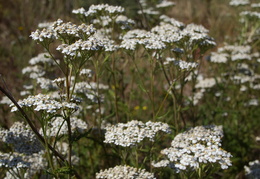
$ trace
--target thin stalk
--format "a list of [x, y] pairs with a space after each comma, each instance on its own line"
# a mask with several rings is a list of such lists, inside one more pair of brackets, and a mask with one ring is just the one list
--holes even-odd
[[115, 59], [113, 54], [112, 63], [112, 73], [115, 89], [114, 88], [115, 97], [115, 101], [113, 102], [115, 102], [114, 106], [115, 105], [116, 114], [117, 124], [119, 121], [118, 102], [117, 95], [118, 97], [117, 92], [117, 84], [115, 72], [116, 72], [115, 63]]
[[[99, 65], [98, 60], [94, 61], [96, 60], [92, 60], [93, 65], [95, 70], [95, 80], [97, 85], [96, 89], [97, 87], [96, 91], [97, 93], [98, 109], [99, 109], [98, 114], [99, 118], [98, 116], [98, 124], [99, 132], [101, 135], [101, 121], [102, 123], [101, 118], [102, 118], [101, 109], [101, 102], [100, 98], [99, 83]], [[96, 125], [96, 122], [95, 123]]]
[[[72, 152], [72, 141], [73, 143], [72, 139], [71, 124], [70, 116], [69, 114], [67, 118], [66, 116], [67, 127], [68, 125], [68, 134], [69, 146], [68, 157], [68, 161], [69, 167], [71, 170], [72, 166], [72, 162], [71, 160]], [[71, 178], [71, 174], [69, 174], [69, 178]]]
[[60, 65], [54, 57], [50, 51], [49, 48], [47, 48], [44, 44], [43, 46], [47, 51], [58, 67], [65, 76], [66, 74], [63, 69], [62, 69]]
[[137, 71], [138, 77], [139, 75], [140, 82], [141, 82], [145, 92], [149, 98], [149, 99], [152, 103], [152, 98], [147, 90], [146, 88], [145, 90], [145, 86], [141, 76], [141, 74], [138, 67], [137, 68], [137, 64], [135, 62], [134, 58], [131, 58]]
[[[43, 137], [38, 131], [31, 121], [27, 115], [17, 102], [9, 92], [8, 92], [0, 86], [0, 91], [3, 93], [10, 99], [20, 112], [24, 118], [25, 120], [33, 131], [42, 144], [45, 146], [46, 143], [44, 138]], [[55, 156], [59, 158], [62, 162], [65, 162], [65, 160], [62, 155], [58, 152], [49, 144], [47, 144], [48, 148], [52, 151]]]
[[45, 148], [47, 153], [47, 157], [52, 171], [52, 175], [53, 173], [57, 179], [59, 177], [57, 176], [56, 175], [54, 172], [56, 170], [54, 169], [52, 157], [50, 153], [50, 150], [47, 145], [48, 143], [47, 136], [46, 131], [47, 133], [48, 120], [43, 118], [43, 122], [44, 124], [42, 126], [44, 136], [45, 142]]
[[151, 75], [150, 79], [151, 77], [150, 89], [151, 93], [152, 105], [153, 117], [153, 121], [155, 121], [155, 104], [154, 100], [155, 102], [154, 97], [154, 77], [155, 79], [154, 73], [156, 62], [156, 60], [152, 59], [151, 60], [150, 65], [151, 71]]

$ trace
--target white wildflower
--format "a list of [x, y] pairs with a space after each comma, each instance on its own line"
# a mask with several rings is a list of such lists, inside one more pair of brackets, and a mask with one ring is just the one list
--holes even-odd
[[110, 126], [106, 128], [105, 139], [104, 143], [111, 143], [125, 147], [136, 145], [140, 142], [146, 138], [147, 138], [151, 141], [153, 141], [156, 134], [160, 131], [162, 131], [166, 133], [170, 133], [171, 131], [168, 125], [164, 123], [158, 122], [150, 122], [144, 123], [140, 121], [139, 121], [134, 120], [127, 123], [119, 123], [113, 126]]
[[166, 165], [176, 170], [176, 172], [185, 171], [183, 170], [191, 169], [193, 170], [199, 168], [200, 163], [219, 163], [222, 169], [228, 168], [231, 164], [230, 157], [232, 157], [231, 154], [220, 148], [221, 144], [221, 138], [223, 137], [223, 133], [222, 126], [197, 126], [199, 127], [192, 128], [188, 130], [183, 133], [177, 135], [172, 142], [170, 148], [165, 149], [160, 152], [165, 155], [169, 163], [166, 161], [156, 163], [152, 162], [154, 167], [165, 167]]
[[116, 166], [113, 168], [105, 169], [107, 170], [102, 170], [98, 173], [96, 173], [96, 178], [99, 179], [99, 178], [106, 179], [155, 179], [155, 178], [154, 174], [148, 172], [143, 169], [139, 169], [128, 166], [124, 165], [126, 166]]

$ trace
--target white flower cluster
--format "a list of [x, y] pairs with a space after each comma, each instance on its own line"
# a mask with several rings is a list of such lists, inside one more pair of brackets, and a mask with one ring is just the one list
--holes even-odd
[[59, 87], [55, 84], [57, 83], [53, 83], [53, 80], [47, 79], [49, 78], [40, 77], [36, 79], [37, 84], [39, 84], [41, 89], [51, 90], [56, 89]]
[[246, 106], [258, 106], [259, 104], [259, 100], [257, 99], [250, 99], [247, 103], [243, 104]]
[[85, 16], [86, 17], [94, 16], [99, 13], [103, 14], [112, 15], [120, 14], [124, 12], [124, 8], [120, 6], [113, 6], [106, 4], [100, 4], [98, 5], [92, 5], [90, 6], [88, 11], [87, 11], [83, 8], [77, 9], [72, 11], [72, 13], [76, 14], [80, 14]]
[[166, 48], [166, 46], [161, 40], [160, 36], [154, 33], [143, 30], [135, 29], [136, 30], [131, 30], [126, 33], [122, 38], [123, 40], [121, 43], [120, 48], [123, 48], [129, 50], [135, 50], [135, 49], [138, 44], [144, 46], [144, 48], [152, 50], [158, 50]]
[[201, 89], [196, 92], [191, 100], [193, 104], [193, 105], [197, 105], [199, 103], [200, 99], [202, 99], [204, 95], [205, 91], [205, 89]]
[[83, 39], [78, 40], [74, 43], [70, 45], [66, 44], [62, 44], [57, 47], [56, 50], [58, 50], [62, 53], [67, 56], [75, 56], [79, 53], [83, 51], [92, 51], [101, 50], [104, 46], [105, 45], [101, 41], [96, 38], [92, 37], [90, 37], [87, 41], [81, 40]]
[[237, 6], [246, 5], [250, 4], [250, 1], [248, 0], [231, 0], [229, 3], [229, 5], [233, 6]]
[[22, 69], [22, 73], [24, 74], [28, 73], [30, 78], [32, 79], [36, 79], [45, 75], [46, 72], [44, 71], [43, 67], [42, 67], [38, 65], [33, 65], [35, 66], [29, 66]]
[[96, 173], [96, 178], [99, 179], [155, 179], [155, 177], [153, 173], [150, 173], [144, 170], [145, 169], [140, 169], [124, 165], [125, 166], [115, 166], [114, 168], [110, 168], [105, 170], [102, 170], [98, 173]]
[[[48, 128], [47, 126], [46, 132], [47, 136], [52, 137], [60, 136], [62, 135], [66, 135], [68, 132], [67, 122], [61, 117], [56, 117], [58, 118], [52, 118], [50, 122], [48, 124]], [[86, 122], [82, 121], [82, 120], [75, 117], [71, 117], [70, 121], [71, 125], [71, 130], [74, 134], [74, 132], [82, 133], [88, 129], [88, 126]], [[44, 134], [43, 133], [42, 127], [39, 131], [40, 134]]]
[[244, 166], [244, 167], [246, 178], [253, 179], [259, 179], [260, 177], [260, 164], [259, 160], [257, 160], [249, 162], [249, 166]]
[[192, 24], [188, 24], [185, 29], [186, 30], [190, 32], [205, 33], [205, 34], [209, 32], [210, 31], [201, 25], [199, 25], [191, 23]]
[[231, 164], [230, 158], [232, 155], [221, 148], [220, 149], [221, 143], [221, 138], [223, 137], [223, 133], [222, 126], [197, 126], [177, 135], [172, 142], [170, 148], [166, 148], [160, 152], [167, 157], [167, 159], [158, 163], [153, 162], [153, 167], [163, 167], [167, 166], [172, 168], [176, 170], [176, 172], [184, 171], [188, 169], [198, 169], [201, 163], [207, 164], [208, 163], [219, 163], [222, 169], [227, 169]]
[[118, 17], [117, 15], [116, 22], [116, 23], [120, 25], [120, 28], [124, 30], [125, 29], [129, 29], [133, 24], [134, 26], [135, 22], [134, 20], [130, 19], [123, 15], [119, 15]]
[[166, 15], [162, 15], [161, 14], [160, 19], [162, 22], [159, 23], [162, 25], [166, 24], [164, 23], [172, 25], [179, 28], [183, 28], [185, 26], [184, 23], [177, 21], [177, 20]]
[[[14, 177], [13, 173], [19, 173], [19, 177], [26, 178], [33, 178], [34, 175], [41, 170], [42, 170], [46, 169], [47, 165], [47, 161], [46, 160], [43, 156], [44, 156], [44, 152], [42, 151], [38, 153], [34, 153], [30, 155], [24, 155], [17, 153], [7, 154], [9, 153], [1, 154], [0, 155], [0, 159], [2, 165], [5, 164], [5, 167], [11, 168], [6, 172], [6, 175], [4, 179], [13, 179]], [[21, 167], [23, 170], [21, 171], [20, 172]], [[26, 172], [24, 169], [26, 168]], [[2, 162], [1, 159], [2, 159], [3, 159]]]
[[222, 53], [212, 52], [210, 57], [210, 61], [214, 63], [226, 63], [228, 60], [228, 56], [230, 56], [226, 53]]
[[212, 78], [203, 78], [205, 79], [200, 79], [196, 85], [195, 84], [195, 88], [202, 88], [203, 89], [207, 88], [211, 88], [216, 84], [216, 80], [218, 79]]
[[122, 38], [121, 46], [119, 47], [129, 50], [135, 50], [137, 44], [143, 45], [147, 49], [157, 50], [164, 49], [168, 45], [172, 46], [172, 42], [177, 45], [184, 44], [192, 49], [197, 46], [207, 49], [210, 47], [215, 46], [216, 44], [213, 39], [208, 36], [208, 30], [204, 28], [204, 27], [200, 25], [190, 24], [183, 28], [184, 25], [174, 19], [164, 15], [160, 17], [164, 22], [148, 31], [136, 29], [128, 31]]
[[44, 149], [40, 142], [34, 134], [30, 127], [21, 122], [15, 122], [11, 127], [9, 130], [0, 130], [0, 136], [2, 137], [1, 140], [6, 143], [12, 145], [14, 149], [14, 151], [21, 153], [28, 154], [36, 153]]
[[51, 29], [45, 29], [41, 30], [37, 29], [36, 31], [31, 33], [30, 37], [34, 40], [38, 42], [44, 42], [42, 41], [47, 40], [51, 41], [55, 39], [56, 38], [55, 35]]
[[137, 13], [140, 14], [144, 14], [142, 13], [149, 15], [158, 15], [161, 13], [159, 11], [151, 7], [150, 8], [146, 8], [141, 11], [140, 9]]
[[57, 36], [61, 35], [62, 36], [67, 35], [71, 35], [77, 37], [84, 37], [86, 38], [92, 35], [96, 32], [96, 30], [93, 26], [92, 24], [88, 25], [84, 24], [84, 23], [80, 25], [77, 25], [70, 22], [65, 23], [64, 24], [62, 20], [58, 19], [57, 21], [53, 23], [52, 28], [52, 29]]
[[170, 1], [164, 0], [163, 0], [158, 4], [155, 6], [158, 8], [163, 8], [170, 7], [175, 5], [175, 3]]
[[240, 16], [246, 16], [250, 18], [255, 18], [259, 20], [260, 18], [260, 12], [252, 11], [244, 11], [240, 13]]
[[[99, 84], [97, 87], [97, 83], [93, 82], [79, 82], [75, 84], [75, 93], [82, 94], [83, 94], [89, 99], [94, 102], [96, 101], [96, 100], [97, 95], [98, 97], [97, 92], [98, 87], [100, 90], [107, 90], [108, 88], [108, 86], [103, 84]], [[99, 94], [99, 97], [101, 97], [103, 96]]]
[[12, 102], [7, 96], [3, 96], [3, 97], [0, 102], [0, 104], [5, 104], [9, 105], [13, 103]]
[[115, 41], [110, 39], [108, 34], [107, 33], [103, 33], [100, 31], [103, 31], [99, 29], [99, 30], [92, 36], [102, 43], [104, 51], [108, 52], [112, 52], [117, 50], [119, 47], [119, 46], [115, 44]]
[[260, 8], [260, 3], [252, 3], [251, 6], [253, 8]]
[[80, 75], [83, 76], [88, 77], [88, 78], [92, 77], [93, 71], [90, 69], [83, 69], [80, 71]]
[[176, 66], [177, 66], [182, 70], [190, 70], [196, 68], [198, 65], [198, 63], [194, 62], [188, 62], [180, 60], [177, 60], [173, 58], [167, 57], [166, 60], [166, 64], [171, 63], [171, 62]]
[[52, 22], [42, 22], [38, 24], [38, 28], [48, 28], [54, 23]]
[[42, 30], [37, 29], [36, 31], [31, 33], [30, 37], [32, 37], [32, 39], [38, 42], [41, 42], [45, 40], [51, 40], [60, 38], [64, 38], [64, 36], [70, 36], [74, 37], [87, 39], [89, 36], [93, 35], [96, 31], [96, 29], [92, 26], [94, 25], [87, 25], [83, 23], [84, 24], [78, 25], [74, 24], [70, 22], [64, 23], [63, 20], [59, 19], [57, 21], [53, 22], [51, 26], [49, 26], [46, 30], [45, 28]]
[[146, 138], [147, 138], [151, 141], [153, 141], [156, 134], [160, 131], [167, 133], [170, 133], [171, 131], [168, 125], [168, 124], [160, 122], [149, 122], [151, 121], [144, 123], [140, 121], [134, 120], [127, 123], [119, 123], [115, 125], [106, 127], [105, 139], [104, 143], [111, 143], [117, 145], [124, 146], [122, 147], [127, 147], [136, 145]]
[[21, 154], [17, 153], [11, 153], [13, 154], [7, 153], [1, 153], [0, 151], [0, 168], [4, 167], [5, 168], [29, 168], [30, 164], [29, 163], [24, 161]]
[[160, 23], [162, 24], [151, 29], [152, 32], [156, 34], [160, 37], [161, 41], [167, 44], [177, 43], [181, 41], [184, 37], [179, 28], [180, 27], [176, 27], [176, 25], [174, 25], [166, 23]]
[[225, 58], [229, 57], [232, 61], [243, 60], [250, 60], [252, 59], [251, 52], [251, 47], [247, 45], [237, 46], [239, 45], [226, 45], [220, 48], [219, 48], [217, 53], [220, 54], [224, 54], [222, 55], [223, 57], [228, 56]]
[[247, 45], [226, 45], [218, 49], [217, 52], [213, 52], [211, 55], [210, 61], [216, 63], [225, 63], [229, 62], [230, 63], [234, 61], [239, 61], [240, 63], [236, 63], [235, 71], [224, 74], [223, 75], [227, 76], [232, 80], [234, 84], [238, 84], [249, 83], [250, 88], [255, 90], [260, 89], [259, 78], [260, 80], [260, 75], [255, 73], [252, 67], [251, 69], [250, 66], [240, 61], [257, 61], [259, 58], [259, 53], [251, 53], [251, 47]]
[[50, 64], [52, 65], [56, 63], [50, 58], [48, 58], [49, 54], [47, 53], [41, 53], [37, 55], [37, 56], [30, 59], [29, 62], [30, 65], [36, 65], [41, 63], [46, 64]]
[[126, 17], [127, 16], [121, 15], [117, 16], [115, 20], [114, 18], [107, 15], [108, 16], [101, 16], [97, 19], [93, 19], [92, 23], [94, 24], [98, 24], [102, 26], [103, 27], [107, 27], [111, 26], [113, 22], [114, 22], [119, 25], [121, 29], [128, 29], [133, 25], [135, 24], [135, 21]]
[[[78, 110], [79, 107], [74, 103], [62, 102], [57, 101], [53, 99], [50, 95], [38, 94], [38, 95], [26, 97], [28, 98], [21, 100], [18, 101], [19, 106], [23, 108], [23, 107], [34, 108], [35, 111], [44, 111], [48, 113], [55, 113], [59, 110], [63, 108], [64, 109], [70, 109], [74, 111]], [[13, 112], [18, 110], [17, 107], [12, 104], [10, 106], [12, 107], [11, 111]]]

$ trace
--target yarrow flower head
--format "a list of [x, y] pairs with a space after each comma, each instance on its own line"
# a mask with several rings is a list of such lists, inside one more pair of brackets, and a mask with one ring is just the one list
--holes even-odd
[[171, 131], [168, 125], [168, 124], [160, 122], [148, 122], [144, 123], [140, 121], [139, 121], [134, 120], [127, 123], [119, 123], [113, 126], [110, 126], [106, 128], [105, 139], [104, 143], [110, 143], [121, 146], [126, 147], [137, 145], [140, 142], [146, 138], [147, 138], [151, 141], [153, 141], [156, 134], [160, 131], [167, 133], [170, 133]]
[[173, 58], [168, 57], [167, 59], [166, 57], [166, 62], [163, 64], [167, 64], [172, 63], [176, 66], [177, 66], [182, 70], [190, 70], [196, 68], [198, 65], [198, 63], [194, 62], [188, 62], [180, 60], [176, 60]]
[[26, 155], [14, 152], [15, 153], [1, 153], [0, 151], [0, 167], [5, 167], [10, 169], [6, 172], [6, 175], [5, 179], [11, 178], [15, 178], [14, 177], [13, 173], [19, 173], [19, 176], [23, 178], [33, 178], [37, 172], [38, 172], [47, 168], [47, 162], [45, 158], [44, 157], [44, 152], [42, 151], [38, 153], [29, 154], [31, 155]]
[[30, 37], [34, 40], [38, 42], [43, 42], [44, 40], [50, 43], [51, 42], [56, 38], [54, 32], [50, 29], [45, 29], [45, 28], [42, 30], [37, 29], [36, 31], [31, 33]]
[[78, 40], [74, 43], [70, 45], [66, 44], [62, 44], [57, 47], [56, 49], [60, 51], [66, 56], [70, 56], [72, 57], [78, 55], [78, 53], [81, 53], [85, 51], [94, 51], [101, 50], [104, 46], [104, 44], [99, 39], [92, 37], [91, 37], [86, 41], [81, 40], [83, 39]]
[[162, 154], [166, 156], [167, 159], [157, 163], [153, 162], [153, 167], [163, 167], [167, 166], [176, 170], [176, 172], [184, 171], [188, 169], [195, 169], [199, 168], [200, 162], [205, 164], [210, 163], [219, 163], [222, 169], [227, 169], [231, 164], [230, 158], [232, 155], [221, 148], [220, 149], [221, 143], [221, 138], [223, 137], [223, 133], [222, 126], [197, 126], [199, 127], [192, 128], [182, 133], [177, 135], [172, 142], [170, 148], [167, 148], [161, 151]]
[[30, 164], [29, 163], [24, 161], [21, 154], [17, 153], [10, 154], [8, 153], [1, 153], [0, 151], [0, 168], [4, 167], [5, 168], [29, 168], [30, 166]]
[[[79, 107], [74, 103], [70, 103], [63, 101], [65, 102], [60, 102], [52, 98], [50, 95], [39, 94], [35, 96], [30, 96], [25, 99], [21, 100], [18, 101], [19, 106], [23, 108], [27, 107], [28, 108], [32, 108], [36, 111], [44, 111], [48, 113], [55, 113], [59, 110], [63, 108], [64, 109], [69, 109], [75, 112], [75, 111], [79, 109]], [[12, 107], [11, 111], [13, 112], [19, 110], [13, 104], [9, 105]]]
[[25, 154], [29, 154], [36, 153], [44, 149], [40, 142], [35, 135], [28, 125], [23, 124], [25, 123], [19, 122], [15, 122], [11, 127], [9, 130], [1, 130], [0, 132], [1, 140], [4, 142], [13, 146], [15, 152], [23, 153]]
[[46, 29], [45, 28], [42, 30], [37, 29], [36, 31], [31, 33], [30, 37], [34, 40], [38, 42], [42, 42], [47, 41], [45, 42], [50, 43], [55, 39], [64, 39], [65, 37], [69, 38], [73, 37], [77, 39], [80, 38], [86, 39], [90, 36], [94, 34], [96, 31], [92, 24], [90, 25], [83, 24], [79, 25], [74, 24], [70, 22], [63, 22], [63, 20], [59, 19], [58, 20], [54, 22]]
[[98, 5], [91, 5], [87, 12], [84, 8], [80, 8], [72, 11], [72, 13], [77, 14], [84, 15], [86, 17], [93, 17], [93, 16], [102, 14], [103, 15], [116, 15], [120, 14], [124, 12], [124, 8], [120, 6], [114, 6], [106, 4], [100, 4]]
[[107, 170], [102, 170], [98, 173], [96, 173], [96, 178], [99, 179], [155, 179], [155, 177], [153, 173], [150, 173], [144, 170], [145, 169], [136, 168], [124, 165], [125, 166], [117, 166], [113, 168], [105, 169]]

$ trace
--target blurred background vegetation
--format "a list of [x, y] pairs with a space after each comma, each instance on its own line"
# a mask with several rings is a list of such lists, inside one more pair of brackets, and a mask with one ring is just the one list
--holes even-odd
[[[28, 60], [42, 51], [41, 47], [35, 44], [29, 36], [31, 32], [36, 30], [39, 23], [44, 22], [49, 22], [54, 21], [60, 18], [66, 21], [73, 20], [72, 10], [82, 7], [86, 9], [92, 4], [106, 3], [108, 1], [100, 0], [90, 0], [86, 1], [82, 0], [43, 0], [39, 1], [23, 0], [0, 0], [0, 74], [2, 74], [11, 91], [16, 97], [21, 89], [24, 82], [24, 78], [21, 74], [21, 69], [28, 65]], [[213, 0], [175, 0], [176, 6], [167, 11], [168, 15], [178, 20], [187, 24], [190, 23], [201, 24], [210, 30], [210, 36], [214, 37], [216, 41], [219, 45], [237, 35], [237, 17], [236, 9], [233, 9], [228, 5], [229, 1], [225, 0], [211, 1]], [[139, 7], [137, 1], [130, 1], [112, 0], [108, 2], [111, 5], [119, 5], [126, 8], [126, 14], [137, 22], [142, 22], [141, 16], [136, 14]], [[0, 98], [3, 96], [0, 93]]]

